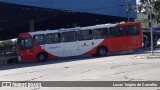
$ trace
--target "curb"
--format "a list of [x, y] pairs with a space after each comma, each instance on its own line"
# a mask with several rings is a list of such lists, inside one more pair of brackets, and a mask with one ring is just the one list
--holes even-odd
[[144, 55], [138, 55], [133, 57], [136, 59], [151, 59], [160, 58], [160, 56], [156, 56], [155, 54], [155, 56], [151, 55], [146, 56]]

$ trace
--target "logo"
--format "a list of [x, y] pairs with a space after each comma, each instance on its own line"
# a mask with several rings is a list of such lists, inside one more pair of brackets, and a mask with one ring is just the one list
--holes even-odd
[[2, 87], [11, 87], [11, 82], [2, 82]]
[[7, 82], [2, 82], [2, 87], [34, 87], [38, 88], [42, 87], [42, 84], [39, 82], [20, 82], [16, 81], [18, 82], [12, 82], [14, 81], [10, 82], [6, 81]]
[[132, 38], [131, 42], [134, 43], [138, 43], [139, 39], [137, 38]]
[[85, 43], [81, 46], [90, 46], [86, 44], [88, 43]]

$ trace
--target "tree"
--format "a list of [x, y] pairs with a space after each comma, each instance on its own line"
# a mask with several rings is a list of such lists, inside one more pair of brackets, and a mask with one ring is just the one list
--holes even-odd
[[140, 0], [140, 4], [138, 6], [138, 12], [142, 12], [146, 14], [147, 14], [147, 10], [148, 8], [152, 9], [152, 12], [155, 16], [155, 20], [156, 18], [157, 23], [160, 23], [160, 0]]
[[16, 51], [15, 41], [9, 40], [4, 40], [0, 42], [0, 53], [2, 53], [2, 52], [6, 54], [6, 52], [11, 52]]
[[156, 20], [159, 24], [160, 22], [160, 0], [156, 0], [158, 1], [155, 1], [154, 8], [155, 10]]

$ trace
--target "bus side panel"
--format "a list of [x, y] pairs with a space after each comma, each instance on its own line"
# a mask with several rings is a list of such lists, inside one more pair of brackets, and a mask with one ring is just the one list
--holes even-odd
[[109, 38], [108, 40], [109, 44], [108, 45], [109, 52], [116, 52], [125, 51], [125, 47], [126, 43], [125, 37], [116, 37], [114, 38]]
[[119, 38], [115, 37], [116, 38], [107, 38], [105, 39], [98, 45], [91, 50], [84, 54], [90, 55], [88, 54], [95, 54], [97, 50], [97, 48], [101, 46], [105, 46], [108, 50], [108, 52], [117, 52], [124, 51], [128, 50], [126, 47], [128, 41], [127, 41], [126, 37], [117, 37]]
[[143, 36], [143, 34], [141, 24], [142, 23], [138, 22], [134, 24], [139, 26], [139, 28], [140, 34], [135, 36], [126, 36], [127, 42], [127, 50], [131, 50], [135, 49], [142, 48]]
[[37, 59], [37, 55], [40, 53], [46, 53], [49, 59], [54, 58], [52, 59], [57, 58], [59, 57], [57, 56], [56, 56], [50, 53], [49, 51], [45, 50], [44, 51], [44, 46], [37, 45], [33, 47], [35, 48], [33, 50], [34, 54], [34, 59], [32, 60], [36, 60]]
[[101, 43], [86, 53], [85, 52], [85, 56], [87, 53], [87, 55], [91, 54], [95, 54], [97, 50], [97, 48], [101, 46], [105, 46], [108, 50], [108, 52], [119, 52], [124, 51], [131, 50], [139, 48], [143, 47], [142, 46], [142, 35], [137, 35], [139, 36], [128, 36], [120, 37], [112, 38], [108, 38], [104, 39]]
[[98, 47], [94, 47], [94, 48], [83, 54], [84, 55], [89, 55], [96, 54], [97, 48]]
[[123, 26], [121, 27], [130, 26], [134, 26], [135, 25], [140, 27], [138, 27], [140, 32], [139, 35], [131, 36], [125, 36], [123, 41], [125, 42], [125, 46], [126, 46], [125, 50], [131, 50], [139, 48], [143, 47], [142, 46], [143, 36], [141, 24], [140, 22], [127, 22], [129, 23], [119, 24], [116, 26]]
[[104, 46], [108, 49], [108, 52], [114, 52], [125, 51], [125, 47], [126, 41], [124, 37], [118, 37], [120, 38], [115, 37], [117, 38], [107, 38], [97, 47]]
[[142, 39], [141, 35], [137, 35], [139, 36], [129, 36], [126, 38], [127, 42], [126, 46], [127, 50], [131, 50], [139, 48], [143, 47], [142, 46]]
[[78, 42], [79, 46], [79, 48], [81, 55], [87, 55], [96, 54], [97, 48], [104, 40], [105, 39], [94, 39], [92, 40], [80, 41]]
[[28, 49], [30, 50], [23, 50], [19, 51], [19, 53], [21, 57], [21, 61], [28, 61], [35, 60], [35, 56], [33, 52], [32, 54], [32, 49]]
[[[124, 45], [125, 41], [123, 40], [126, 40], [122, 37], [118, 38], [106, 38], [99, 44], [92, 49], [86, 53], [84, 54], [87, 55], [92, 54], [96, 54], [97, 48], [103, 46], [105, 46], [108, 50], [108, 52], [114, 52], [125, 51], [125, 46]], [[94, 42], [96, 41], [95, 39]]]
[[46, 51], [41, 48], [41, 46], [37, 45], [38, 46], [33, 46], [33, 48], [28, 50], [23, 50], [19, 51], [21, 57], [21, 61], [30, 61], [37, 60], [37, 56], [38, 54], [44, 52], [42, 53], [46, 53], [49, 59], [53, 58], [51, 59], [58, 58], [58, 57], [53, 55]]

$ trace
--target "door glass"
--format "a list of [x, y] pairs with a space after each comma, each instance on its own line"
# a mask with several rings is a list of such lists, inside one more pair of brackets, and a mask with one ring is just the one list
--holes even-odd
[[28, 37], [29, 38], [22, 38], [20, 42], [20, 48], [23, 49], [28, 49], [32, 48], [32, 38]]

